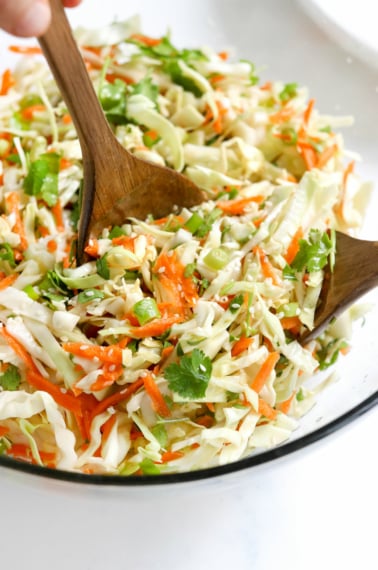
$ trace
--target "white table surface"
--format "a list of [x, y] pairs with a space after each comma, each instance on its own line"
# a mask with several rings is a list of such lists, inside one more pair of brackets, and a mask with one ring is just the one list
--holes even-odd
[[1, 473], [0, 504], [1, 568], [47, 570], [79, 569], [186, 570], [225, 569], [242, 570], [306, 570], [357, 569], [372, 570], [377, 568], [376, 543], [378, 500], [377, 490], [378, 464], [376, 437], [378, 430], [378, 410], [375, 409], [349, 427], [304, 451], [238, 478], [229, 477], [194, 487], [177, 485], [173, 488], [137, 489], [102, 489], [75, 486], [27, 477], [3, 469]]
[[377, 450], [378, 408], [320, 443], [266, 466], [252, 470], [240, 477], [230, 477], [201, 484], [149, 489], [96, 488], [37, 479], [4, 469], [0, 469], [0, 568], [16, 570], [124, 570], [227, 570], [353, 570], [375, 570], [378, 566], [377, 546], [378, 480], [378, 454]]

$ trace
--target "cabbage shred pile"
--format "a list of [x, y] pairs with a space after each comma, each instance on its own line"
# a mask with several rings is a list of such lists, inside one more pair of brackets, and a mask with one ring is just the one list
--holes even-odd
[[208, 193], [208, 201], [197, 207], [174, 212], [164, 219], [126, 220], [122, 226], [110, 227], [89, 241], [86, 250], [89, 261], [77, 267], [74, 250], [80, 206], [79, 193], [83, 174], [80, 148], [72, 121], [44, 60], [32, 49], [12, 47], [22, 53], [15, 71], [5, 70], [0, 93], [0, 452], [13, 458], [48, 467], [86, 473], [132, 475], [182, 472], [224, 464], [285, 441], [297, 426], [298, 418], [314, 404], [314, 394], [305, 384], [318, 371], [332, 365], [348, 343], [337, 325], [303, 348], [296, 340], [303, 331], [311, 329], [326, 265], [332, 266], [335, 253], [335, 229], [348, 231], [360, 225], [369, 188], [352, 171], [357, 156], [344, 149], [343, 137], [334, 130], [351, 122], [349, 118], [320, 115], [304, 88], [294, 83], [260, 82], [251, 61], [230, 61], [224, 52], [175, 48], [169, 36], [153, 38], [141, 34], [134, 19], [97, 31], [78, 30], [77, 38], [102, 107], [120, 143], [140, 158], [180, 170]]

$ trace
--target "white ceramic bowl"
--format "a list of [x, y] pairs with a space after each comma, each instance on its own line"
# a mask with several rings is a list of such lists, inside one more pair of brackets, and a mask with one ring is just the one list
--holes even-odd
[[[377, 79], [374, 71], [361, 63], [354, 62], [317, 27], [302, 10], [300, 5], [290, 0], [232, 0], [194, 0], [179, 4], [174, 0], [130, 0], [126, 3], [115, 0], [84, 0], [83, 6], [69, 12], [73, 25], [100, 26], [116, 17], [123, 19], [136, 13], [141, 14], [145, 33], [156, 36], [171, 28], [174, 42], [181, 46], [202, 46], [206, 44], [231, 51], [256, 63], [263, 81], [270, 78], [307, 85], [320, 110], [330, 114], [353, 114], [356, 120], [355, 125], [344, 132], [348, 148], [358, 151], [364, 160], [357, 168], [363, 177], [378, 180], [376, 119], [378, 115]], [[126, 477], [86, 475], [49, 470], [0, 457], [0, 477], [9, 469], [33, 474], [43, 478], [53, 478], [71, 482], [72, 489], [78, 483], [105, 486], [150, 486], [193, 481], [235, 473], [248, 474], [259, 465], [268, 469], [267, 465], [274, 460], [305, 448], [358, 418], [378, 402], [378, 372], [375, 365], [375, 359], [378, 349], [378, 323], [377, 292], [368, 296], [375, 306], [366, 319], [365, 325], [355, 327], [351, 353], [341, 359], [336, 369], [340, 378], [321, 395], [316, 405], [301, 421], [300, 427], [290, 441], [278, 447], [225, 466], [183, 474], [151, 477]], [[377, 200], [376, 196], [369, 211], [363, 233], [366, 238], [378, 238], [378, 230], [376, 222]], [[5, 50], [11, 39], [3, 33], [0, 37], [1, 65], [12, 65], [12, 56]]]

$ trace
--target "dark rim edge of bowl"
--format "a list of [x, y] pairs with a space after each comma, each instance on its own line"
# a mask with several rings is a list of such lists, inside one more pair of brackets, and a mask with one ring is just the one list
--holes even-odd
[[20, 461], [4, 456], [0, 456], [0, 466], [41, 477], [75, 483], [99, 486], [121, 486], [132, 487], [164, 485], [175, 483], [185, 483], [218, 477], [237, 472], [282, 458], [292, 453], [300, 450], [334, 433], [366, 413], [378, 404], [378, 390], [362, 402], [334, 420], [314, 431], [294, 440], [255, 455], [251, 455], [229, 464], [182, 473], [174, 473], [148, 476], [144, 475], [132, 476], [92, 474], [92, 475], [49, 468]]

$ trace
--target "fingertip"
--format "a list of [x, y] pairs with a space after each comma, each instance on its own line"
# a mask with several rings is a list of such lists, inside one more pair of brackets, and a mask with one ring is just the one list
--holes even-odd
[[12, 31], [12, 33], [18, 36], [23, 37], [41, 36], [45, 33], [50, 23], [51, 15], [49, 4], [44, 1], [32, 2], [19, 19]]

